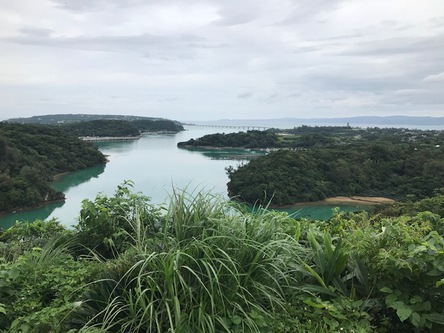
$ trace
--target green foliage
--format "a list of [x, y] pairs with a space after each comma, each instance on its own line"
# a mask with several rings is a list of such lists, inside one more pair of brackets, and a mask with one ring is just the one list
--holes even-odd
[[17, 259], [17, 257], [35, 248], [43, 248], [49, 240], [54, 237], [67, 238], [72, 234], [56, 219], [52, 219], [47, 221], [38, 220], [29, 223], [16, 221], [16, 223], [0, 235], [0, 256], [9, 261], [13, 261]]
[[43, 248], [35, 248], [21, 255], [15, 261], [8, 263], [0, 264], [0, 301], [3, 305], [4, 314], [0, 316], [0, 332], [28, 332], [33, 333], [56, 332], [66, 332], [65, 319], [74, 308], [74, 302], [79, 296], [91, 273], [88, 262], [76, 260], [69, 254], [69, 249], [73, 244], [62, 242], [57, 238], [47, 242]]
[[235, 133], [221, 134], [218, 133], [206, 135], [200, 138], [178, 143], [178, 147], [188, 148], [189, 147], [232, 147], [255, 148], [268, 148], [277, 146], [278, 142], [278, 138], [274, 133], [267, 131], [249, 130], [251, 131]]
[[425, 328], [432, 329], [434, 324], [438, 324], [442, 328], [444, 324], [444, 315], [433, 310], [432, 307], [431, 302], [424, 300], [421, 296], [415, 295], [409, 298], [409, 294], [403, 293], [399, 290], [393, 290], [386, 287], [381, 289], [381, 291], [388, 294], [385, 299], [385, 302], [388, 308], [394, 309], [401, 322], [404, 322], [407, 318], [415, 328], [421, 329]]
[[[88, 114], [54, 114], [50, 115], [42, 115], [25, 118], [19, 118], [9, 119], [8, 122], [11, 122], [23, 124], [37, 124], [60, 125], [67, 124], [83, 122], [86, 123], [98, 120], [111, 120], [126, 121], [135, 125], [141, 132], [166, 131], [176, 132], [183, 131], [183, 127], [179, 122], [171, 120], [159, 118], [138, 116], [120, 115], [89, 114]], [[1, 143], [0, 145], [0, 153], [1, 151]]]
[[[114, 197], [98, 195], [95, 201], [86, 201], [78, 229], [67, 231], [55, 221], [37, 222], [28, 226], [19, 223], [2, 236], [2, 253], [9, 256], [0, 260], [0, 332], [217, 332], [317, 332], [321, 333], [332, 332], [442, 332], [444, 325], [444, 257], [443, 218], [428, 211], [393, 217], [367, 213], [347, 214], [336, 212], [329, 221], [295, 220], [285, 213], [269, 211], [259, 207], [252, 213], [209, 193], [174, 190], [167, 207], [153, 207], [146, 196], [131, 192], [131, 181], [119, 186]], [[438, 205], [442, 205], [442, 195], [430, 199]], [[87, 253], [98, 261], [85, 260]], [[88, 251], [78, 249], [89, 246]], [[54, 239], [53, 234], [62, 235]]]
[[413, 216], [421, 212], [427, 211], [437, 215], [444, 218], [444, 188], [439, 188], [434, 191], [433, 195], [420, 200], [415, 200], [415, 195], [410, 195], [406, 197], [407, 200], [403, 202], [397, 202], [388, 206], [381, 207], [376, 211], [379, 215], [389, 217], [394, 217], [404, 215], [408, 215]]
[[141, 133], [146, 132], [169, 132], [176, 133], [184, 130], [183, 126], [180, 124], [171, 120], [161, 119], [151, 120], [141, 119], [137, 119], [132, 121], [132, 123]]
[[163, 120], [141, 119], [127, 120], [105, 119], [95, 119], [97, 120], [84, 121], [68, 123], [59, 125], [60, 128], [71, 135], [81, 137], [137, 137], [144, 132], [153, 132], [166, 131], [176, 133], [184, 130], [182, 126], [170, 120]]
[[169, 208], [163, 233], [156, 235], [157, 239], [151, 247], [133, 246], [137, 251], [125, 265], [128, 269], [122, 269], [121, 263], [107, 272], [103, 278], [90, 286], [90, 291], [85, 295], [86, 303], [74, 313], [75, 321], [89, 327], [96, 327], [108, 332], [126, 332], [145, 331], [164, 332], [168, 331], [187, 332], [259, 332], [268, 330], [268, 322], [274, 312], [284, 310], [286, 294], [294, 280], [290, 263], [301, 253], [300, 245], [282, 231], [280, 224], [286, 217], [264, 212], [258, 216], [244, 215], [226, 205], [202, 194], [195, 197], [176, 192]]
[[0, 211], [9, 211], [19, 208], [34, 207], [45, 202], [65, 199], [63, 193], [57, 192], [48, 185], [56, 174], [72, 171], [106, 162], [105, 157], [92, 145], [81, 141], [51, 126], [14, 124], [10, 123], [0, 122]]
[[433, 195], [434, 191], [441, 185], [444, 178], [444, 169], [437, 169], [432, 172], [424, 166], [431, 164], [444, 164], [444, 150], [431, 145], [415, 150], [407, 143], [388, 144], [384, 143], [361, 142], [357, 144], [329, 146], [304, 150], [281, 150], [271, 152], [233, 170], [229, 170], [229, 176], [228, 191], [230, 196], [251, 204], [260, 203], [264, 204], [270, 201], [278, 206], [293, 204], [297, 202], [316, 201], [333, 196], [351, 196], [355, 195], [374, 196], [382, 196], [406, 199], [408, 194], [413, 195], [419, 199]]
[[160, 211], [149, 203], [150, 198], [139, 194], [132, 193], [130, 189], [134, 184], [127, 180], [124, 184], [118, 186], [115, 194], [112, 198], [102, 194], [97, 195], [96, 199], [92, 201], [85, 199], [82, 203], [78, 225], [76, 226], [78, 239], [79, 243], [86, 249], [91, 249], [100, 255], [106, 258], [111, 258], [125, 251], [132, 242], [131, 234], [133, 222], [142, 221], [143, 225], [150, 233], [154, 233], [161, 227], [160, 216]]
[[130, 122], [123, 120], [91, 120], [93, 121], [78, 122], [59, 125], [60, 128], [71, 135], [79, 137], [89, 137], [87, 136], [96, 137], [138, 137], [140, 133], [136, 126]]

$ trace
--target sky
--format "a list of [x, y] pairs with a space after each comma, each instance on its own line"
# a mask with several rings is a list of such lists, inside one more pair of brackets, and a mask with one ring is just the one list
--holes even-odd
[[62, 113], [123, 114], [160, 117], [183, 121], [190, 120], [348, 117], [375, 115], [444, 116], [444, 0], [0, 0], [0, 120], [16, 117]]

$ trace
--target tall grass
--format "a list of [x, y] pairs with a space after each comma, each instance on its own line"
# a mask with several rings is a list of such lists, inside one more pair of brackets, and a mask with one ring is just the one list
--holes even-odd
[[[248, 332], [271, 331], [266, 326], [273, 313], [285, 311], [286, 298], [295, 282], [294, 270], [296, 258], [300, 257], [303, 251], [299, 245], [281, 229], [283, 216], [265, 212], [255, 215], [241, 214], [223, 200], [205, 193], [192, 194], [175, 191], [165, 217], [165, 229], [154, 237], [143, 237], [143, 229], [135, 219], [133, 223], [135, 244], [131, 254], [116, 262], [116, 270], [107, 277], [92, 284], [86, 300], [74, 313], [75, 322], [86, 328], [96, 328], [106, 332]], [[126, 269], [121, 269], [123, 261]]]

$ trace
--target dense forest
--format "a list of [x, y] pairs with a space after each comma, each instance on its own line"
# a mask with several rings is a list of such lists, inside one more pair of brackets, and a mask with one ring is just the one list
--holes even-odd
[[167, 206], [153, 206], [147, 197], [131, 191], [131, 182], [119, 186], [114, 196], [98, 195], [95, 200], [84, 200], [77, 227], [68, 230], [55, 220], [18, 223], [0, 235], [0, 332], [17, 333], [62, 333], [193, 332], [298, 333], [303, 332], [390, 333], [444, 332], [444, 194], [439, 190], [431, 197], [386, 207], [373, 214], [365, 212], [348, 214], [336, 212], [328, 222], [294, 218], [285, 213], [260, 209], [251, 214], [242, 207], [207, 193], [190, 194], [176, 189]]
[[60, 129], [74, 136], [79, 137], [132, 137], [136, 138], [141, 134], [135, 125], [128, 121], [122, 120], [93, 120], [91, 121], [79, 122], [63, 124], [57, 125]]
[[383, 196], [398, 199], [405, 199], [409, 196], [423, 198], [431, 195], [435, 189], [444, 186], [444, 149], [435, 146], [416, 148], [410, 145], [377, 143], [362, 144], [356, 145], [340, 146], [325, 148], [315, 148], [307, 150], [282, 150], [271, 152], [265, 156], [259, 157], [235, 169], [228, 169], [229, 175], [228, 191], [230, 196], [249, 203], [263, 203], [270, 202], [274, 205], [287, 205], [299, 202], [323, 200], [328, 197], [361, 195], [368, 196]]
[[20, 208], [37, 206], [45, 202], [64, 199], [64, 195], [51, 188], [49, 184], [56, 174], [77, 170], [105, 162], [105, 157], [99, 152], [97, 148], [70, 135], [59, 129], [52, 126], [36, 125], [28, 125], [0, 122], [0, 211], [9, 211]]
[[236, 133], [208, 135], [177, 144], [182, 148], [205, 147], [266, 148], [271, 151], [268, 155], [259, 157], [244, 165], [226, 169], [229, 175], [228, 192], [230, 196], [251, 204], [260, 203], [270, 203], [274, 205], [289, 205], [297, 202], [316, 201], [329, 197], [343, 195], [385, 196], [397, 199], [404, 199], [410, 196], [421, 198], [431, 195], [435, 189], [444, 186], [444, 134], [439, 131], [427, 131], [391, 128], [387, 129], [374, 128], [362, 129], [348, 127], [302, 127], [286, 130], [273, 129], [265, 131], [251, 131]]
[[126, 115], [117, 115], [95, 114], [53, 114], [49, 115], [40, 115], [29, 117], [14, 118], [8, 119], [8, 122], [20, 123], [25, 124], [55, 124], [70, 123], [87, 121], [100, 120], [123, 120], [127, 121], [140, 120], [150, 120], [148, 121], [164, 120], [163, 118], [153, 117], [149, 117]]
[[353, 128], [349, 126], [317, 126], [313, 127], [307, 126], [302, 126], [291, 129], [269, 129], [264, 131], [252, 130], [246, 132], [209, 134], [197, 139], [191, 139], [185, 142], [179, 142], [178, 146], [184, 148], [198, 147], [202, 148], [206, 147], [259, 148], [307, 148], [357, 144], [364, 142], [384, 142], [388, 144], [395, 143], [410, 143], [415, 146], [423, 144], [441, 144], [444, 140], [444, 134], [442, 131], [430, 130], [419, 130], [391, 128]]
[[202, 147], [224, 147], [259, 148], [278, 147], [278, 138], [276, 134], [270, 131], [261, 131], [253, 130], [251, 131], [234, 133], [222, 134], [219, 133], [206, 135], [200, 138], [195, 139], [191, 139], [185, 142], [179, 142], [177, 146], [181, 148]]
[[171, 132], [176, 133], [184, 130], [181, 125], [169, 120], [107, 120], [99, 119], [90, 121], [74, 122], [55, 125], [69, 134], [80, 137], [131, 137], [135, 138], [146, 132]]
[[141, 133], [148, 132], [172, 132], [176, 133], [184, 130], [183, 126], [176, 122], [169, 120], [162, 119], [156, 120], [152, 120], [139, 119], [131, 121], [134, 125]]
[[349, 126], [339, 127], [316, 127], [303, 126], [287, 130], [271, 129], [264, 131], [251, 131], [235, 133], [206, 135], [200, 138], [178, 143], [178, 147], [190, 149], [194, 147], [207, 148], [218, 147], [253, 148], [266, 148], [270, 153], [241, 166], [226, 168], [229, 175], [228, 192], [231, 197], [252, 204], [290, 205], [298, 202], [317, 201], [328, 197], [361, 195], [368, 196], [384, 196], [402, 200], [409, 197], [423, 198], [432, 194], [435, 189], [444, 186], [444, 135], [443, 131], [388, 128], [353, 128]]
[[131, 137], [135, 138], [146, 132], [170, 132], [175, 133], [185, 130], [179, 122], [160, 118], [116, 115], [89, 115], [85, 114], [67, 115], [62, 114], [60, 115], [52, 115], [36, 116], [28, 118], [19, 118], [9, 119], [8, 122], [26, 124], [43, 124], [54, 125], [72, 135], [80, 137]]

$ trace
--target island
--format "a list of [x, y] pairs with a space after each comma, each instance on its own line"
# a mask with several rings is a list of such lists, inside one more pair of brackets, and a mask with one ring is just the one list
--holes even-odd
[[149, 133], [176, 133], [185, 130], [180, 122], [167, 119], [136, 116], [113, 115], [63, 114], [58, 115], [49, 115], [35, 116], [27, 118], [17, 118], [9, 119], [8, 122], [26, 124], [43, 124], [55, 126], [70, 134], [81, 138], [86, 141], [107, 140], [133, 140], [138, 139], [143, 135]]
[[260, 156], [241, 166], [226, 168], [230, 179], [227, 185], [229, 197], [251, 204], [285, 206], [303, 202], [314, 202], [336, 197], [348, 198], [353, 196], [372, 197], [381, 197], [400, 200], [413, 197], [419, 199], [432, 195], [436, 189], [444, 186], [444, 151], [442, 143], [444, 138], [443, 131], [384, 128], [321, 127], [304, 126], [286, 130], [272, 129], [264, 131], [251, 131], [236, 133], [209, 135], [177, 144], [182, 148], [198, 147], [210, 149], [214, 147], [232, 147], [243, 148], [258, 147], [268, 150], [268, 155]]

